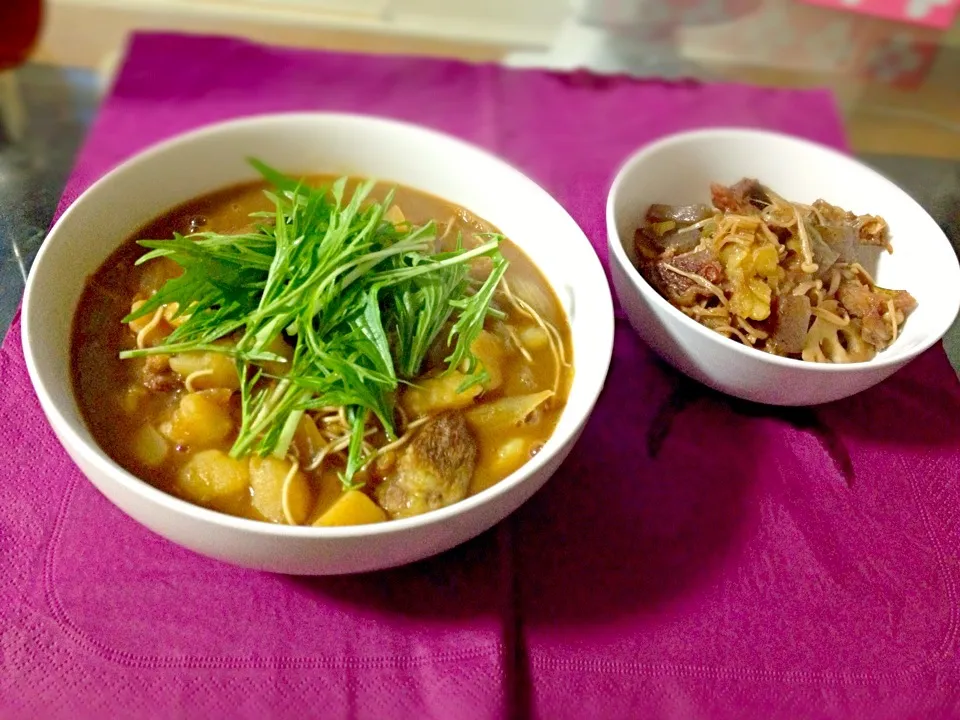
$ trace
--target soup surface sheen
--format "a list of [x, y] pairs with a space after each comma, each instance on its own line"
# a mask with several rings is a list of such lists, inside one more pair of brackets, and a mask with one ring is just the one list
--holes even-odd
[[[93, 436], [106, 453], [130, 472], [168, 493], [221, 512], [262, 521], [323, 526], [362, 524], [415, 515], [448, 505], [497, 483], [533, 457], [552, 434], [566, 401], [573, 374], [569, 328], [565, 314], [545, 278], [520, 249], [504, 238], [499, 249], [510, 264], [494, 296], [482, 332], [470, 348], [487, 372], [483, 383], [461, 392], [462, 373], [446, 372], [447, 332], [440, 333], [414, 382], [400, 385], [396, 395], [398, 441], [390, 441], [380, 425], [370, 423], [364, 441], [367, 461], [347, 485], [342, 482], [349, 431], [342, 408], [306, 411], [284, 457], [260, 457], [253, 453], [230, 457], [242, 420], [238, 372], [229, 355], [195, 352], [120, 359], [119, 352], [158, 344], [179, 322], [169, 310], [125, 324], [122, 319], [180, 270], [165, 258], [134, 265], [145, 252], [138, 239], [169, 239], [176, 233], [212, 232], [230, 235], [254, 231], [251, 213], [274, 210], [261, 181], [225, 188], [171, 210], [130, 237], [89, 279], [75, 314], [72, 345], [73, 383], [80, 408]], [[468, 249], [497, 229], [462, 208], [410, 188], [398, 186], [389, 217], [419, 226], [433, 220], [437, 225], [437, 251], [454, 249], [458, 232]], [[481, 281], [490, 273], [490, 258], [471, 259], [470, 275]], [[382, 202], [391, 186], [378, 184], [368, 199]], [[333, 177], [309, 177], [310, 186], [328, 186]], [[281, 336], [277, 354], [289, 356], [293, 351]], [[265, 367], [265, 371], [279, 381], [283, 368]], [[358, 181], [350, 180], [345, 196], [349, 198]]]

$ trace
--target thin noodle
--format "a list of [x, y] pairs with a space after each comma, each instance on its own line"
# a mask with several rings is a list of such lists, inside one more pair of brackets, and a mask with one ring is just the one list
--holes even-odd
[[512, 325], [506, 325], [507, 330], [512, 340], [525, 360], [529, 363], [533, 363], [532, 357], [523, 343], [522, 343], [517, 335], [516, 331]]
[[792, 292], [792, 295], [797, 296], [805, 295], [812, 289], [818, 290], [822, 288], [822, 282], [818, 280], [814, 281], [803, 281], [796, 286]]
[[146, 337], [157, 328], [163, 317], [164, 306], [160, 306], [155, 312], [151, 319], [137, 334], [137, 344], [138, 348], [143, 349], [146, 345]]
[[849, 266], [853, 271], [862, 275], [868, 282], [871, 286], [875, 286], [876, 284], [872, 276], [859, 262], [855, 262]]
[[766, 339], [770, 336], [766, 332], [754, 327], [746, 320], [738, 316], [736, 320], [740, 326], [752, 336], [754, 344], [757, 340]]
[[781, 247], [780, 241], [776, 234], [771, 231], [769, 227], [766, 223], [761, 223], [759, 227], [761, 231], [772, 244], [779, 248]]
[[505, 295], [518, 311], [532, 319], [547, 333], [555, 364], [553, 392], [558, 393], [562, 372], [562, 368], [569, 367], [566, 357], [561, 336], [552, 323], [546, 321], [524, 300], [515, 296], [504, 277], [501, 282]]
[[[351, 435], [349, 432], [334, 442], [330, 443], [321, 450], [305, 469], [310, 472], [317, 470], [322, 464], [328, 455], [340, 452], [348, 448], [351, 440]], [[369, 427], [364, 432], [364, 437], [368, 437], [377, 431], [376, 427]]]
[[290, 469], [284, 479], [281, 492], [281, 504], [284, 517], [288, 524], [293, 525], [298, 524], [293, 517], [290, 505], [290, 492], [292, 485], [292, 481], [299, 469], [299, 461], [294, 458]]
[[410, 423], [407, 427], [403, 435], [396, 440], [378, 449], [376, 454], [379, 456], [387, 452], [403, 447], [413, 436], [413, 431], [417, 429], [431, 420], [433, 416], [424, 416]]
[[835, 268], [831, 270], [831, 278], [829, 288], [827, 292], [827, 296], [833, 297], [838, 290], [841, 279], [841, 272]]
[[727, 301], [723, 292], [719, 287], [702, 277], [679, 269], [668, 263], [663, 263], [662, 267], [691, 280], [712, 292], [721, 302], [726, 307]]
[[889, 344], [895, 342], [898, 336], [898, 324], [894, 304], [892, 299], [887, 301], [888, 314], [889, 314], [892, 327], [892, 338]]
[[803, 253], [804, 262], [801, 263], [800, 270], [806, 273], [813, 273], [818, 270], [818, 266], [814, 261], [811, 244], [804, 221], [801, 219], [799, 208], [794, 205], [794, 210], [798, 228], [798, 235], [801, 241], [801, 245]]
[[208, 376], [214, 374], [214, 370], [211, 368], [205, 368], [194, 371], [187, 376], [184, 381], [184, 385], [188, 392], [195, 392], [193, 385], [193, 383], [196, 378]]
[[441, 248], [443, 242], [451, 232], [456, 222], [456, 215], [451, 215], [446, 224], [444, 232], [436, 241], [436, 246]]
[[714, 221], [714, 216], [709, 218], [705, 219], [691, 225], [686, 226], [677, 230], [677, 234], [701, 229], [703, 227], [708, 223]]
[[708, 308], [700, 305], [682, 309], [689, 314], [707, 318], [714, 317], [729, 317], [729, 312], [722, 307], [716, 308]]
[[722, 333], [731, 333], [736, 335], [742, 340], [744, 344], [751, 345], [751, 341], [739, 330], [729, 325], [728, 325], [715, 328], [716, 331]]
[[810, 309], [813, 314], [822, 319], [841, 328], [846, 327], [850, 324], [851, 320], [849, 316], [843, 318], [830, 311], [820, 307], [814, 307]]

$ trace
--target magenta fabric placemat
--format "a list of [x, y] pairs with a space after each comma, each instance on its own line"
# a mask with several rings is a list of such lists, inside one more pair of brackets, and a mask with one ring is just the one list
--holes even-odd
[[[882, 385], [856, 398], [816, 409], [774, 411], [724, 399], [666, 369], [619, 319], [609, 384], [578, 446], [556, 476], [520, 511], [486, 535], [436, 558], [402, 569], [356, 577], [308, 579], [246, 572], [193, 555], [151, 534], [114, 509], [75, 469], [49, 430], [26, 377], [17, 322], [0, 351], [0, 548], [0, 717], [464, 717], [916, 717], [949, 716], [958, 711], [958, 509], [960, 505], [960, 386], [941, 348], [934, 349]], [[258, 112], [311, 109], [359, 111], [417, 121], [482, 145], [512, 161], [551, 191], [582, 226], [605, 261], [604, 203], [607, 186], [620, 160], [633, 149], [668, 132], [716, 123], [774, 128], [844, 147], [839, 119], [827, 93], [564, 75], [440, 61], [276, 50], [232, 40], [164, 35], [137, 36], [64, 194], [61, 209], [108, 169], [148, 144], [205, 123]]]

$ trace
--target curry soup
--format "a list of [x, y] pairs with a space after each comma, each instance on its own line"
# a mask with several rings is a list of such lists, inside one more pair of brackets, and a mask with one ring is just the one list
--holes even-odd
[[[385, 422], [358, 407], [323, 403], [338, 380], [332, 372], [322, 392], [284, 380], [290, 369], [312, 361], [297, 348], [296, 322], [272, 337], [264, 359], [242, 365], [236, 350], [244, 344], [240, 327], [195, 351], [173, 352], [175, 331], [193, 316], [170, 302], [126, 323], [124, 319], [185, 270], [166, 256], [135, 264], [145, 251], [136, 241], [202, 233], [225, 235], [255, 234], [259, 225], [276, 225], [269, 217], [250, 218], [252, 213], [274, 213], [277, 204], [264, 193], [268, 183], [256, 182], [220, 190], [171, 210], [127, 239], [88, 281], [75, 314], [72, 344], [73, 383], [81, 411], [97, 443], [121, 466], [158, 488], [199, 505], [241, 517], [286, 524], [349, 525], [407, 517], [448, 505], [497, 483], [535, 455], [553, 432], [565, 403], [573, 375], [569, 327], [563, 311], [545, 278], [519, 248], [503, 238], [496, 249], [464, 261], [466, 296], [475, 306], [501, 255], [508, 263], [467, 348], [476, 361], [471, 373], [469, 358], [451, 366], [452, 332], [466, 333], [465, 310], [439, 308], [435, 323], [442, 321], [413, 376], [397, 380], [378, 396], [390, 413]], [[436, 223], [430, 245], [434, 263], [457, 252], [459, 235], [464, 249], [476, 248], [498, 231], [488, 223], [449, 202], [399, 186], [378, 224], [385, 233]], [[404, 295], [405, 311], [382, 290], [376, 295], [392, 358], [399, 368], [405, 323], [426, 322], [435, 288], [420, 275], [418, 294]], [[285, 415], [283, 432], [257, 426], [255, 412], [295, 386], [300, 394]], [[385, 202], [389, 187], [378, 183], [364, 202], [368, 205]], [[335, 178], [316, 175], [306, 182], [311, 188], [329, 187]], [[262, 453], [266, 436], [282, 438], [270, 453]], [[354, 178], [345, 185], [344, 205], [359, 185]], [[238, 448], [238, 435], [254, 429], [249, 445]], [[466, 300], [449, 300], [450, 307], [467, 307]], [[370, 368], [371, 383], [385, 382]], [[137, 357], [119, 358], [124, 350]]]

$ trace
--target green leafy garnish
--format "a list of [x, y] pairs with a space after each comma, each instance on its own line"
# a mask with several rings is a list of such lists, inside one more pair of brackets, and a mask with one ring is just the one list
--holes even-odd
[[[353, 476], [368, 460], [362, 456], [368, 418], [375, 415], [389, 438], [395, 438], [394, 412], [398, 386], [420, 376], [427, 353], [446, 331], [447, 356], [444, 372], [462, 368], [466, 376], [461, 390], [483, 381], [487, 374], [470, 349], [488, 315], [496, 314], [490, 300], [508, 265], [499, 248], [501, 236], [486, 236], [478, 247], [464, 248], [460, 238], [452, 251], [438, 252], [436, 225], [393, 224], [384, 217], [394, 200], [392, 191], [381, 203], [370, 199], [373, 181], [361, 182], [347, 199], [345, 177], [324, 188], [310, 187], [256, 160], [250, 162], [272, 187], [265, 193], [274, 205], [273, 210], [252, 215], [259, 223], [253, 232], [234, 235], [203, 233], [138, 243], [149, 249], [137, 264], [164, 257], [179, 265], [183, 273], [170, 280], [124, 319], [126, 323], [176, 303], [180, 323], [159, 345], [121, 352], [121, 358], [200, 351], [224, 353], [235, 358], [241, 380], [241, 427], [230, 453], [236, 458], [248, 454], [286, 456], [303, 412], [326, 407], [344, 407], [352, 429], [343, 484], [354, 488]], [[468, 276], [470, 260], [489, 256], [494, 270], [480, 286]], [[294, 347], [293, 358], [287, 362], [275, 352], [278, 337]], [[263, 365], [283, 362], [284, 372], [269, 374]]]

